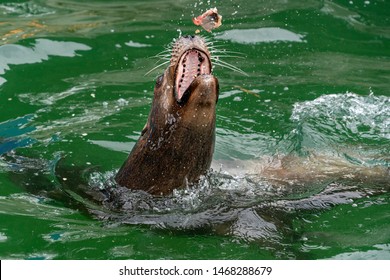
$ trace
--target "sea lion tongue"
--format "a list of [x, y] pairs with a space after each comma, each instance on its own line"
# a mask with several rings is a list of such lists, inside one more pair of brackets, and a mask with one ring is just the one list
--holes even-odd
[[195, 78], [203, 74], [210, 74], [211, 70], [210, 62], [206, 54], [199, 50], [195, 49], [191, 49], [184, 53], [181, 57], [178, 64], [176, 71], [175, 90], [176, 94], [176, 98], [178, 101], [182, 101], [183, 96]]

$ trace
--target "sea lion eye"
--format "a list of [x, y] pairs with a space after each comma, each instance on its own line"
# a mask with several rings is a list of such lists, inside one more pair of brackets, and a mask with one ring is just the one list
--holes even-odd
[[162, 85], [164, 77], [164, 74], [160, 75], [156, 80], [156, 84], [155, 87], [158, 88]]

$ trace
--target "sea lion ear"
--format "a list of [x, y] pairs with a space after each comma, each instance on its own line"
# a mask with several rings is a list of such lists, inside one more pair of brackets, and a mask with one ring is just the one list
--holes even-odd
[[164, 74], [163, 74], [159, 76], [158, 76], [156, 80], [155, 89], [158, 89], [163, 83], [164, 78]]

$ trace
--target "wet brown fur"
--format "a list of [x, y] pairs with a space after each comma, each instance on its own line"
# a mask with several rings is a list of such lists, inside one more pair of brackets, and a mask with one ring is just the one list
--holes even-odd
[[187, 36], [179, 39], [173, 47], [171, 62], [164, 74], [157, 79], [154, 91], [154, 97], [147, 123], [138, 141], [116, 176], [117, 183], [131, 189], [143, 190], [154, 195], [165, 195], [170, 193], [175, 189], [180, 188], [197, 181], [201, 175], [205, 174], [210, 166], [214, 149], [215, 137], [215, 123], [216, 115], [215, 110], [219, 92], [218, 80], [211, 74], [198, 76], [191, 85], [182, 100], [177, 100], [174, 85], [176, 68], [180, 57], [185, 51], [195, 48], [207, 54], [210, 60], [210, 54], [203, 40], [197, 36]]

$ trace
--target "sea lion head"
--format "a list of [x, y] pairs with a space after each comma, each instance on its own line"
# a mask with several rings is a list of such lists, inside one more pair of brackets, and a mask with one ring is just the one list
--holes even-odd
[[198, 110], [203, 108], [214, 107], [218, 99], [218, 80], [211, 74], [212, 68], [210, 53], [204, 40], [198, 36], [184, 36], [175, 41], [172, 48], [172, 53], [169, 67], [165, 70], [164, 74], [158, 77], [155, 85], [153, 106], [158, 106], [165, 111], [173, 113], [182, 109], [182, 113], [192, 108]]
[[167, 194], [178, 188], [183, 187], [198, 180], [200, 176], [205, 174], [210, 166], [214, 148], [215, 134], [216, 104], [218, 99], [219, 89], [218, 80], [211, 74], [212, 68], [210, 53], [204, 40], [198, 36], [184, 36], [175, 41], [173, 45], [170, 63], [163, 75], [159, 76], [156, 81], [152, 106], [147, 123], [138, 141], [131, 152], [127, 160], [119, 171], [116, 177], [117, 184], [133, 189], [140, 189], [153, 194]]

